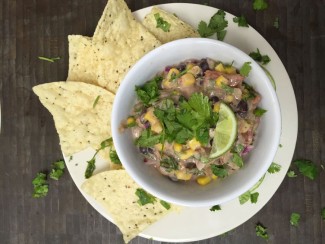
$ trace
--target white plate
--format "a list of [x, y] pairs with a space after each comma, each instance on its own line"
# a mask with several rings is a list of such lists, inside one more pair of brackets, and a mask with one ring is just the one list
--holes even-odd
[[[221, 206], [222, 210], [215, 212], [209, 211], [209, 208], [185, 208], [179, 213], [172, 213], [146, 229], [140, 236], [156, 240], [170, 242], [181, 242], [201, 240], [222, 234], [238, 226], [248, 220], [262, 208], [270, 199], [276, 191], [285, 177], [293, 155], [297, 137], [298, 122], [296, 101], [290, 80], [284, 66], [278, 56], [268, 42], [255, 30], [251, 27], [247, 28], [239, 27], [232, 20], [233, 16], [227, 12], [226, 17], [228, 21], [228, 25], [226, 37], [224, 41], [235, 46], [245, 52], [249, 53], [259, 48], [260, 52], [269, 56], [271, 61], [266, 67], [274, 77], [277, 88], [276, 92], [280, 102], [282, 121], [282, 133], [280, 142], [283, 147], [278, 149], [274, 161], [282, 166], [281, 172], [274, 174], [267, 174], [263, 182], [257, 190], [260, 194], [257, 204], [246, 203], [240, 206], [238, 198]], [[208, 22], [211, 16], [216, 13], [217, 9], [203, 5], [176, 3], [160, 5], [160, 7], [176, 15], [196, 28], [198, 24], [201, 20]], [[79, 189], [84, 180], [84, 174], [86, 167], [86, 161], [90, 159], [95, 151], [92, 149], [88, 149], [74, 155], [72, 161], [66, 158], [67, 166], [72, 178]], [[111, 221], [110, 216], [91, 198], [82, 193], [89, 203], [100, 213], [106, 218]], [[98, 157], [96, 164], [97, 169], [94, 174], [103, 171], [107, 168], [107, 164]], [[150, 11], [151, 7], [134, 12], [135, 17], [140, 20]]]

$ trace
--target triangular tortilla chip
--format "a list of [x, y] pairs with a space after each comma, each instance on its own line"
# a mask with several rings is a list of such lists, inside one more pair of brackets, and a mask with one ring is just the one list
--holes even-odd
[[[143, 21], [143, 25], [159, 40], [163, 43], [167, 43], [168, 42], [180, 39], [192, 37], [200, 37], [199, 33], [190, 25], [186, 23], [173, 14], [165, 11], [157, 7], [153, 7], [150, 13], [146, 15]], [[162, 19], [170, 24], [170, 29], [167, 33], [160, 28], [157, 28], [157, 22], [154, 14], [158, 14]]]
[[[101, 142], [111, 137], [111, 114], [113, 102], [115, 96], [110, 92], [102, 88], [81, 82], [53, 82], [34, 86], [33, 90], [39, 98], [41, 102], [49, 111], [53, 116], [56, 128], [59, 135], [61, 147], [64, 154], [69, 156], [86, 148], [91, 146], [95, 150], [99, 148]], [[109, 149], [101, 151], [103, 158], [109, 161]]]
[[138, 202], [138, 198], [135, 193], [138, 188], [140, 188], [124, 170], [112, 170], [110, 171], [106, 171], [95, 175], [83, 183], [82, 188], [83, 191], [95, 199], [109, 214], [112, 218], [114, 222], [119, 228], [123, 234], [123, 237], [126, 243], [135, 237], [153, 223], [157, 221], [170, 212], [181, 209], [179, 207], [171, 204], [171, 208], [168, 210], [164, 207], [163, 207], [157, 198], [154, 204], [149, 203], [141, 207]]

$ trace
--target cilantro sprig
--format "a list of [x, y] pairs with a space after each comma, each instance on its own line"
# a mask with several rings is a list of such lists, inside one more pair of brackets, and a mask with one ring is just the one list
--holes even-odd
[[257, 51], [255, 53], [254, 51], [250, 53], [249, 54], [250, 57], [256, 61], [262, 63], [260, 64], [264, 65], [268, 64], [271, 60], [268, 55], [265, 55], [261, 54], [259, 49], [257, 47]]
[[251, 70], [252, 69], [250, 64], [252, 63], [250, 62], [245, 62], [240, 69], [240, 74], [246, 77], [248, 77], [249, 74]]
[[259, 11], [264, 10], [268, 8], [268, 2], [265, 0], [253, 0], [253, 9]]
[[51, 179], [58, 180], [60, 179], [64, 172], [65, 166], [64, 160], [60, 160], [58, 161], [53, 163], [52, 165], [52, 169], [49, 175]]
[[36, 177], [33, 179], [32, 183], [34, 188], [33, 195], [34, 198], [40, 198], [46, 196], [48, 192], [48, 188], [47, 175], [44, 173], [37, 173]]
[[272, 163], [268, 169], [268, 173], [272, 174], [275, 173], [279, 172], [281, 169], [281, 165], [278, 164], [274, 162], [272, 162]]
[[215, 205], [211, 207], [210, 210], [211, 211], [215, 212], [216, 211], [220, 211], [221, 209], [220, 205]]
[[265, 173], [258, 182], [249, 190], [243, 194], [239, 196], [239, 201], [241, 205], [244, 204], [250, 200], [252, 204], [253, 203], [257, 203], [259, 195], [259, 193], [254, 191], [262, 184], [262, 183], [265, 177]]
[[143, 189], [142, 188], [138, 188], [135, 193], [138, 198], [139, 198], [137, 202], [142, 206], [150, 203], [153, 204], [156, 200], [156, 198], [152, 195], [148, 193]]
[[233, 18], [233, 22], [238, 24], [239, 27], [249, 27], [249, 26], [246, 19], [243, 15], [240, 15], [242, 16], [236, 17]]
[[161, 17], [159, 13], [155, 13], [154, 15], [156, 22], [156, 28], [160, 28], [161, 29], [165, 32], [169, 32], [170, 30], [171, 24], [166, 21]]
[[293, 226], [298, 227], [299, 223], [301, 217], [299, 213], [295, 213], [295, 212], [291, 214], [290, 219], [290, 224]]
[[207, 37], [211, 36], [216, 33], [217, 35], [217, 39], [222, 41], [225, 37], [227, 31], [226, 30], [227, 25], [228, 27], [228, 22], [225, 18], [226, 13], [222, 10], [218, 10], [217, 13], [212, 16], [208, 24], [201, 20], [198, 26], [198, 31], [201, 37]]
[[267, 228], [260, 223], [257, 223], [255, 227], [255, 229], [256, 235], [266, 240], [270, 239], [269, 238], [269, 236], [267, 232]]
[[159, 96], [158, 81], [159, 83], [162, 79], [162, 77], [158, 76], [141, 86], [136, 86], [136, 88], [135, 88], [138, 99], [142, 102], [147, 106], [148, 106], [157, 100]]
[[319, 169], [317, 167], [312, 161], [304, 159], [300, 159], [302, 160], [295, 160], [293, 163], [298, 169], [301, 174], [312, 180], [313, 180], [317, 177], [319, 173]]

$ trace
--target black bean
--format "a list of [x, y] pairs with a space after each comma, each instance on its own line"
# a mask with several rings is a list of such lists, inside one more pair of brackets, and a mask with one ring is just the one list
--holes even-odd
[[188, 169], [191, 169], [189, 170], [196, 168], [196, 164], [192, 162], [188, 162], [190, 163], [187, 163], [185, 167]]
[[246, 101], [242, 100], [238, 103], [238, 104], [236, 108], [237, 108], [237, 112], [239, 116], [244, 117], [246, 116], [248, 110], [248, 106]]
[[213, 104], [219, 101], [219, 98], [216, 96], [211, 96], [209, 99]]
[[209, 66], [206, 59], [201, 59], [199, 63], [199, 67], [201, 68], [203, 73], [207, 70], [209, 70]]
[[185, 70], [186, 68], [186, 64], [184, 63], [180, 63], [176, 68], [181, 72]]

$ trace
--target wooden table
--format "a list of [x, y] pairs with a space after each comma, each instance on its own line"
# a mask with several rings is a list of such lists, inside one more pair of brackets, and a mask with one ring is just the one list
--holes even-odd
[[[75, 33], [91, 36], [106, 3], [106, 0], [56, 0], [1, 0], [0, 5], [0, 96], [2, 111], [0, 146], [0, 243], [96, 243], [122, 243], [122, 235], [116, 227], [97, 213], [86, 201], [77, 189], [68, 173], [59, 181], [52, 184], [48, 196], [42, 199], [33, 199], [31, 182], [36, 173], [49, 167], [50, 163], [61, 157], [61, 151], [51, 115], [42, 107], [31, 89], [35, 84], [66, 79], [68, 66], [68, 50], [67, 35]], [[280, 57], [290, 76], [297, 99], [299, 115], [299, 132], [294, 159], [305, 158], [312, 160], [318, 165], [325, 164], [325, 83], [324, 75], [325, 61], [325, 4], [323, 0], [282, 1], [278, 0], [268, 0], [270, 6], [266, 11], [256, 12], [252, 10], [252, 1], [228, 0], [208, 0], [201, 3], [223, 9], [235, 15], [245, 14], [250, 24], [268, 40]], [[301, 176], [294, 179], [286, 178], [276, 193], [265, 207], [251, 219], [226, 235], [194, 243], [264, 243], [265, 241], [255, 235], [254, 225], [260, 220], [267, 227], [270, 238], [269, 243], [301, 243], [305, 244], [318, 243], [325, 243], [325, 221], [320, 219], [320, 211], [325, 205], [325, 172], [323, 171], [314, 182]], [[133, 10], [170, 1], [150, 0], [152, 1], [128, 0], [128, 5]], [[290, 226], [289, 220], [291, 212], [299, 212], [302, 217], [298, 228]], [[38, 60], [37, 56], [61, 56], [61, 61], [51, 64]], [[160, 243], [139, 237], [131, 243]], [[280, 26], [278, 30], [272, 26], [275, 17], [279, 18]], [[183, 1], [194, 3], [199, 1]]]

